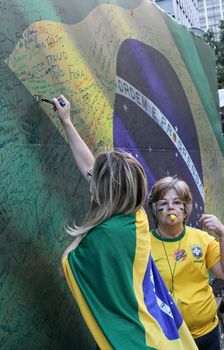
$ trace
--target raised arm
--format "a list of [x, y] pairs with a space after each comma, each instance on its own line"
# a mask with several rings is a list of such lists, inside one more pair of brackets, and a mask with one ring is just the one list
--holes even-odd
[[207, 214], [203, 214], [201, 218], [200, 217], [200, 221], [205, 229], [209, 231], [212, 231], [217, 234], [219, 238], [220, 250], [221, 257], [220, 261], [215, 264], [211, 269], [211, 270], [215, 275], [221, 279], [224, 279], [224, 226], [221, 222], [215, 215]]
[[[88, 147], [79, 134], [76, 129], [73, 125], [70, 116], [70, 103], [63, 95], [59, 95], [58, 99], [54, 98], [55, 107], [55, 111], [57, 111], [58, 116], [63, 126], [66, 133], [69, 144], [75, 161], [80, 171], [86, 180], [89, 181], [91, 177], [88, 175], [88, 171], [93, 168], [94, 162], [94, 157]], [[63, 101], [65, 105], [62, 107], [59, 102]]]

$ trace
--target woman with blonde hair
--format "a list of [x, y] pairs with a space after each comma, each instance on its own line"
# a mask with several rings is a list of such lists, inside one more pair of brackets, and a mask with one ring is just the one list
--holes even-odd
[[[62, 258], [62, 266], [67, 282], [72, 293], [77, 302], [84, 319], [99, 347], [103, 350], [140, 350], [195, 350], [196, 347], [184, 322], [166, 288], [151, 258], [151, 251], [150, 238], [147, 217], [143, 208], [146, 198], [147, 184], [145, 172], [140, 163], [132, 156], [126, 152], [114, 150], [100, 153], [95, 160], [92, 154], [72, 124], [70, 117], [70, 103], [61, 95], [58, 99], [54, 99], [55, 108], [65, 130], [75, 160], [84, 177], [89, 181], [92, 198], [89, 210], [81, 226], [68, 227], [68, 232], [75, 237], [74, 241], [66, 250]], [[64, 107], [57, 101], [63, 101]]]
[[186, 225], [187, 220], [191, 213], [192, 209], [192, 196], [189, 187], [186, 182], [176, 177], [166, 177], [157, 181], [152, 188], [149, 197], [149, 209], [154, 218], [156, 229], [151, 231], [152, 256], [161, 275], [164, 281], [175, 301], [199, 349], [200, 350], [220, 350], [220, 339], [218, 325], [217, 308], [216, 301], [209, 283], [209, 270], [222, 279], [224, 278], [224, 227], [215, 215], [205, 214], [201, 216], [200, 221], [205, 229], [212, 231], [218, 235], [220, 242], [206, 232]]

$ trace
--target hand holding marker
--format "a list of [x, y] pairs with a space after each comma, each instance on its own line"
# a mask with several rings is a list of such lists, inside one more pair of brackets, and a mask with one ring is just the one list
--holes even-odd
[[[41, 99], [42, 101], [52, 104], [54, 107], [55, 104], [53, 99]], [[59, 101], [59, 103], [63, 108], [65, 106], [65, 102], [63, 101]]]
[[48, 99], [42, 99], [43, 101], [48, 103], [52, 105], [52, 108], [55, 113], [56, 111], [58, 116], [60, 120], [60, 121], [65, 129], [70, 128], [72, 125], [70, 111], [70, 104], [68, 100], [62, 94], [56, 98]]

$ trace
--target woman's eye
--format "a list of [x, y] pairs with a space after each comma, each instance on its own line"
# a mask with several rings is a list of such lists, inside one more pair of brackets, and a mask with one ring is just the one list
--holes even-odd
[[178, 200], [177, 200], [172, 203], [175, 205], [182, 205], [182, 201]]
[[161, 207], [167, 206], [168, 204], [168, 202], [167, 202], [163, 201], [165, 202], [160, 202], [159, 205]]

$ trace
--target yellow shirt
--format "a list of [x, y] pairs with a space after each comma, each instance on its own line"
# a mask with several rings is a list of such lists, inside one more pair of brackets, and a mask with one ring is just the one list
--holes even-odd
[[220, 251], [219, 244], [214, 237], [203, 231], [192, 227], [186, 226], [179, 237], [171, 239], [166, 239], [162, 238], [154, 231], [151, 232], [152, 255], [158, 269], [165, 283], [169, 290], [173, 290], [173, 295], [177, 305], [193, 337], [196, 338], [208, 333], [215, 328], [218, 322], [216, 301], [211, 288], [208, 283], [209, 277], [208, 270], [214, 266], [220, 259]]

